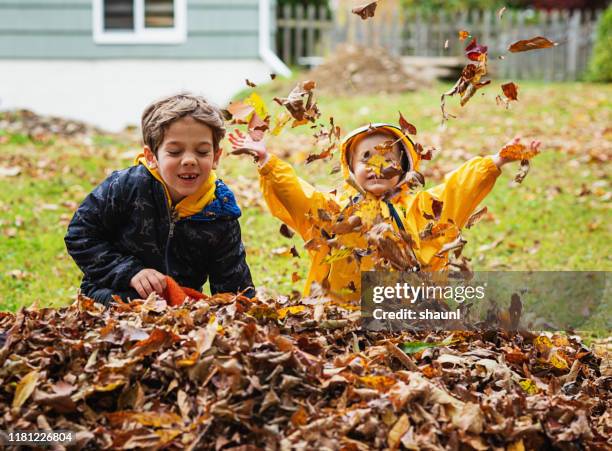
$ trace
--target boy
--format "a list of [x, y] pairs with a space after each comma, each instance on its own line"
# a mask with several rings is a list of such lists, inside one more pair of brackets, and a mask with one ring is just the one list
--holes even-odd
[[188, 94], [180, 94], [163, 99], [148, 106], [142, 115], [143, 153], [136, 158], [136, 164], [129, 168], [114, 172], [87, 197], [78, 209], [68, 227], [65, 242], [69, 253], [84, 273], [81, 288], [83, 294], [105, 305], [112, 303], [112, 294], [125, 299], [147, 298], [153, 291], [161, 295], [166, 287], [166, 275], [171, 276], [179, 285], [200, 290], [209, 277], [211, 293], [247, 291], [246, 295], [253, 296], [253, 285], [242, 241], [238, 219], [241, 213], [229, 188], [214, 174], [222, 152], [219, 144], [225, 133], [222, 113], [203, 98]]
[[[367, 228], [356, 228], [354, 233], [334, 233], [338, 228], [333, 224], [325, 223], [326, 215], [317, 214], [320, 209], [329, 211], [331, 207], [344, 212], [360, 198], [376, 203], [380, 216], [397, 231], [406, 232], [413, 243], [412, 247], [420, 268], [426, 270], [442, 270], [448, 261], [447, 254], [437, 255], [444, 245], [456, 239], [472, 212], [493, 187], [502, 166], [509, 162], [498, 154], [486, 157], [476, 157], [446, 176], [445, 182], [428, 190], [413, 194], [401, 181], [406, 172], [418, 170], [420, 158], [411, 140], [398, 128], [389, 124], [372, 124], [355, 130], [343, 139], [341, 147], [341, 165], [346, 182], [341, 192], [334, 196], [317, 191], [309, 184], [298, 178], [292, 167], [275, 156], [268, 154], [263, 141], [254, 141], [238, 131], [228, 137], [235, 150], [249, 151], [255, 155], [259, 165], [260, 185], [271, 213], [298, 232], [305, 241], [315, 242], [324, 228], [324, 235], [339, 239], [349, 247], [367, 249]], [[373, 270], [374, 262], [371, 256], [366, 255], [358, 261], [349, 255], [330, 258], [330, 246], [307, 246], [311, 259], [311, 265], [304, 293], [309, 294], [312, 282], [316, 282], [327, 288], [332, 297], [356, 300], [360, 298], [360, 271]], [[422, 232], [439, 213], [438, 223], [447, 226], [438, 235], [422, 236]], [[372, 162], [382, 159], [396, 171], [383, 175]], [[399, 191], [389, 201], [384, 197], [395, 189]], [[434, 212], [434, 201], [442, 206], [441, 212]], [[531, 146], [537, 148], [537, 142]]]

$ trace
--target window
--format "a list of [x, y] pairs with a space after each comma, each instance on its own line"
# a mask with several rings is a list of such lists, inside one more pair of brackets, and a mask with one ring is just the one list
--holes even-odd
[[94, 42], [101, 44], [119, 44], [180, 43], [186, 41], [186, 0], [93, 0]]

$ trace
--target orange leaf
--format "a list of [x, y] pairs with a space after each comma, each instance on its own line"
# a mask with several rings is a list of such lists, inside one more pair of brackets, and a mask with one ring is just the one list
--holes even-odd
[[515, 42], [508, 47], [509, 51], [514, 53], [546, 48], [550, 48], [556, 46], [558, 44], [544, 37], [540, 36], [535, 37], [527, 40], [520, 40]]
[[407, 121], [404, 117], [401, 112], [399, 112], [400, 118], [399, 117], [399, 122], [400, 126], [404, 132], [411, 135], [415, 135], [417, 134], [417, 130], [415, 126]]
[[512, 100], [517, 101], [518, 99], [518, 94], [517, 92], [518, 88], [516, 84], [512, 82], [508, 82], [510, 83], [503, 84], [501, 87], [504, 94], [509, 100]]

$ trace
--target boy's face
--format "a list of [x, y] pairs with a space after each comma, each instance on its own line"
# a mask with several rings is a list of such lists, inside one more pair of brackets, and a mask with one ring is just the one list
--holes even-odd
[[213, 147], [213, 134], [210, 127], [190, 117], [186, 116], [171, 123], [165, 132], [163, 141], [158, 150], [156, 157], [148, 146], [144, 147], [145, 156], [150, 167], [157, 168], [169, 191], [173, 203], [177, 203], [184, 198], [198, 191], [202, 184], [206, 182], [212, 169], [216, 170], [221, 152], [221, 148], [215, 153]]
[[377, 146], [384, 147], [384, 142], [393, 141], [397, 139], [383, 133], [375, 133], [365, 137], [359, 141], [352, 151], [351, 162], [351, 167], [357, 183], [366, 191], [376, 196], [381, 196], [387, 191], [396, 186], [402, 176], [396, 175], [390, 178], [386, 178], [381, 174], [376, 172], [373, 157], [378, 154], [386, 160], [385, 167], [394, 166], [401, 169], [401, 151], [398, 143], [395, 143], [391, 149], [376, 149]]

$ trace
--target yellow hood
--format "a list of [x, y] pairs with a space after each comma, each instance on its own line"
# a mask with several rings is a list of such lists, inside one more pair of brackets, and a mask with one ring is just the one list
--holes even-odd
[[173, 206], [171, 197], [167, 186], [156, 168], [151, 168], [147, 163], [144, 153], [140, 153], [135, 159], [135, 165], [143, 164], [149, 171], [162, 185], [168, 202], [168, 206], [178, 212], [179, 219], [190, 216], [198, 213], [215, 199], [216, 179], [216, 175], [215, 171], [211, 171], [208, 178], [200, 187], [198, 191], [184, 198]]

